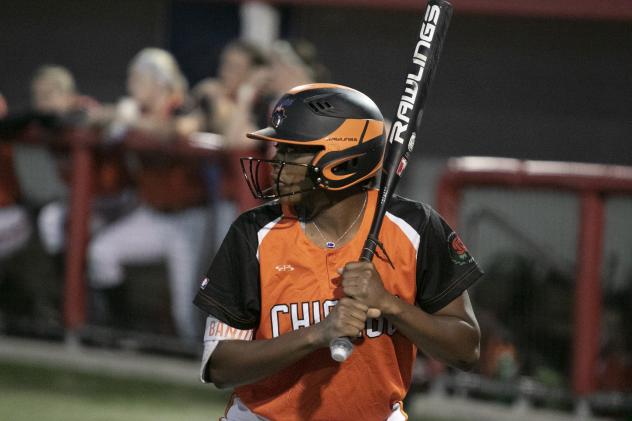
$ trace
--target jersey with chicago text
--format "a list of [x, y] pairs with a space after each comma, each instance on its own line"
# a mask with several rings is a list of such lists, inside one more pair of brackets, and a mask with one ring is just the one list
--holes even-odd
[[[254, 340], [270, 339], [291, 331], [307, 327], [324, 319], [342, 295], [338, 270], [350, 261], [357, 261], [369, 231], [378, 193], [370, 189], [367, 207], [357, 233], [352, 240], [338, 248], [328, 249], [309, 240], [304, 231], [302, 222], [275, 202], [256, 208], [241, 215], [232, 225], [195, 299], [195, 304], [214, 317], [235, 328], [254, 330]], [[403, 399], [410, 384], [417, 348], [385, 318], [368, 319], [362, 338], [356, 342], [353, 354], [343, 363], [332, 361], [328, 349], [319, 350], [281, 371], [253, 384], [237, 387], [234, 392], [250, 410], [263, 417], [276, 420], [385, 420], [391, 412], [392, 405]], [[438, 311], [460, 295], [481, 276], [482, 272], [457, 235], [429, 205], [393, 196], [379, 235], [392, 265], [379, 249], [373, 262], [389, 292], [429, 313]]]

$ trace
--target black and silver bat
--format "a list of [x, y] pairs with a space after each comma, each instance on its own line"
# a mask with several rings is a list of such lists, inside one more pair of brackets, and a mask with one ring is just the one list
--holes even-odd
[[[416, 139], [416, 132], [420, 125], [424, 106], [449, 25], [453, 10], [452, 4], [444, 0], [430, 0], [427, 4], [407, 74], [403, 93], [399, 102], [388, 137], [383, 166], [376, 210], [369, 233], [360, 256], [360, 260], [371, 261], [379, 244], [379, 234], [388, 205], [404, 170], [408, 164]], [[336, 338], [330, 345], [331, 354], [333, 359], [340, 362], [345, 361], [351, 354], [353, 346], [349, 338]]]

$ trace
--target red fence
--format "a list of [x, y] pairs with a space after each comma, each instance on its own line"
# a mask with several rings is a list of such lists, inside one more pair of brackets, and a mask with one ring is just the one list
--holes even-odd
[[[94, 152], [101, 140], [100, 133], [96, 130], [81, 127], [67, 128], [54, 132], [42, 128], [37, 125], [30, 125], [18, 135], [6, 140], [34, 144], [49, 145], [53, 144], [67, 148], [72, 160], [72, 176], [70, 190], [69, 228], [65, 264], [63, 302], [64, 325], [68, 333], [72, 334], [85, 325], [86, 319], [86, 282], [85, 278], [86, 260], [86, 250], [89, 238], [89, 224], [93, 194], [92, 190], [95, 165]], [[223, 177], [229, 180], [232, 194], [240, 211], [245, 210], [257, 204], [242, 177], [238, 162], [238, 156], [248, 155], [250, 151], [226, 151], [218, 150], [215, 144], [206, 144], [203, 138], [190, 141], [182, 139], [176, 142], [163, 144], [153, 141], [140, 133], [131, 133], [124, 141], [124, 147], [131, 150], [158, 151], [165, 154], [174, 154], [195, 159], [205, 159], [235, 163], [224, 167]]]
[[457, 225], [462, 190], [471, 187], [504, 187], [514, 189], [530, 189], [537, 188], [570, 191], [578, 195], [580, 202], [580, 215], [578, 233], [576, 288], [574, 302], [574, 327], [572, 378], [573, 392], [580, 397], [596, 391], [597, 385], [596, 379], [602, 307], [601, 271], [602, 265], [604, 221], [604, 203], [607, 195], [632, 194], [632, 167], [561, 162], [527, 161], [499, 158], [465, 157], [449, 159], [446, 171], [440, 179], [437, 194], [437, 209], [453, 227]]

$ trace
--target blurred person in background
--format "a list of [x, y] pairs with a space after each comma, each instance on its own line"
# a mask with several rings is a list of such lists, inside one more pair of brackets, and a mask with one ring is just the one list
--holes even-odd
[[[95, 100], [78, 92], [73, 75], [67, 68], [55, 65], [46, 65], [36, 69], [31, 84], [31, 99], [32, 109], [37, 112], [51, 114], [59, 118], [62, 122], [71, 124], [89, 119], [89, 114], [97, 112], [100, 106]], [[127, 188], [128, 182], [120, 148], [97, 148], [94, 152], [95, 166], [92, 190], [94, 196], [91, 223], [91, 232], [96, 232], [104, 226], [129, 211], [134, 201], [132, 192]], [[58, 200], [45, 205], [39, 213], [37, 224], [42, 243], [49, 254], [58, 255], [64, 251], [68, 219], [68, 204], [66, 200]], [[54, 144], [51, 148], [60, 177], [69, 187], [72, 179], [72, 162], [68, 145], [60, 145]]]
[[[258, 204], [244, 185], [238, 181], [241, 177], [241, 171], [236, 161], [241, 154], [260, 155], [256, 145], [244, 141], [246, 129], [242, 127], [242, 121], [249, 121], [253, 112], [261, 103], [245, 109], [241, 107], [240, 94], [243, 85], [255, 76], [266, 72], [267, 56], [257, 45], [244, 40], [234, 40], [226, 45], [222, 51], [217, 72], [217, 77], [204, 79], [197, 84], [193, 90], [193, 94], [204, 115], [206, 130], [222, 135], [223, 140], [222, 147], [226, 159], [219, 163], [209, 163], [206, 168], [206, 174], [210, 188], [209, 194], [212, 199], [217, 229], [214, 235], [214, 250], [218, 249], [230, 225], [240, 209], [253, 207]], [[239, 136], [235, 136], [234, 132], [239, 132]]]
[[[19, 187], [14, 173], [13, 166], [12, 149], [10, 144], [6, 143], [0, 143], [0, 285], [6, 279], [10, 278], [9, 271], [11, 258], [26, 245], [31, 235], [32, 228], [30, 219], [27, 210], [18, 202], [19, 196]], [[2, 313], [0, 311], [0, 329], [4, 328], [4, 322], [1, 317]], [[6, 304], [2, 299], [2, 308]]]
[[296, 41], [276, 40], [270, 50], [267, 66], [259, 68], [242, 81], [236, 92], [234, 112], [226, 127], [225, 135], [229, 144], [240, 145], [249, 142], [244, 134], [266, 126], [272, 111], [272, 107], [281, 96], [293, 87], [316, 82], [326, 82], [329, 77], [328, 71], [318, 60], [316, 49], [312, 44], [304, 40]]
[[[238, 113], [238, 107], [239, 93], [249, 80], [266, 71], [267, 57], [258, 46], [243, 40], [236, 40], [229, 43], [222, 51], [216, 78], [208, 78], [201, 81], [194, 87], [193, 93], [201, 108], [205, 113], [207, 129], [212, 132], [225, 134]], [[234, 144], [228, 141], [226, 147], [230, 148], [251, 147], [250, 143], [241, 142]]]
[[514, 379], [519, 373], [520, 368], [518, 358], [516, 346], [511, 332], [493, 313], [488, 310], [484, 310], [479, 313], [478, 318], [482, 334], [481, 347], [481, 351], [479, 363], [479, 370], [481, 374], [487, 377], [507, 381]]
[[619, 391], [628, 393], [632, 392], [632, 310], [629, 304], [632, 297], [632, 277], [629, 277], [625, 287], [618, 290], [604, 289], [604, 309], [602, 317], [602, 326], [600, 342], [600, 350], [597, 377], [600, 390], [609, 391]]
[[61, 116], [65, 115], [91, 105], [92, 100], [87, 97], [82, 97], [77, 93], [75, 81], [73, 76], [69, 70], [61, 66], [55, 65], [43, 65], [36, 70], [32, 78], [30, 87], [31, 93], [31, 102], [33, 110], [44, 113], [48, 113]]
[[4, 118], [8, 113], [8, 106], [6, 101], [1, 92], [0, 95], [0, 119]]
[[[31, 226], [27, 211], [22, 206], [18, 204], [19, 194], [19, 186], [15, 175], [13, 166], [12, 149], [10, 143], [0, 143], [0, 271], [3, 267], [3, 260], [10, 256], [26, 244], [31, 232]], [[8, 107], [4, 98], [0, 93], [0, 119], [4, 118], [8, 113]]]
[[[42, 288], [41, 283], [42, 279], [32, 275], [24, 266], [24, 254], [32, 235], [32, 223], [28, 210], [20, 202], [20, 193], [19, 184], [14, 170], [13, 149], [11, 143], [0, 143], [0, 284], [3, 288], [0, 316], [0, 330], [7, 328], [11, 323], [2, 319], [3, 311], [12, 315], [25, 314], [25, 310], [30, 310], [31, 315], [42, 324], [49, 323], [60, 323], [47, 287]], [[0, 93], [0, 121], [8, 114], [8, 105]], [[16, 288], [24, 290], [25, 294], [24, 300], [18, 299], [13, 294]], [[6, 280], [12, 284], [7, 294]]]
[[331, 78], [328, 69], [321, 63], [315, 46], [309, 41], [302, 39], [296, 40], [278, 40], [272, 45], [270, 70], [271, 74], [269, 89], [276, 100], [286, 92], [293, 87], [314, 82], [326, 82]]
[[[88, 262], [90, 284], [93, 289], [93, 307], [102, 322], [114, 322], [127, 328], [124, 286], [125, 274], [124, 266], [128, 264], [151, 264], [166, 261], [171, 299], [171, 311], [177, 333], [182, 339], [191, 340], [197, 336], [198, 317], [190, 304], [194, 295], [207, 226], [206, 189], [202, 175], [201, 163], [155, 150], [128, 152], [127, 162], [138, 191], [139, 205], [134, 211], [104, 229], [89, 243]], [[132, 59], [128, 69], [128, 97], [119, 102], [108, 130], [109, 141], [123, 140], [135, 134], [152, 143], [161, 144], [180, 141], [201, 126], [199, 114], [187, 109], [187, 83], [174, 57], [166, 51], [155, 48], [145, 48]]]

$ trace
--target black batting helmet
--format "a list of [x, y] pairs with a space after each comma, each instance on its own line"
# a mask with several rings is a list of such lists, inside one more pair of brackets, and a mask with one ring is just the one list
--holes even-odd
[[[327, 190], [342, 190], [366, 181], [376, 175], [382, 165], [385, 142], [383, 117], [377, 105], [366, 95], [354, 89], [345, 86], [333, 84], [309, 84], [296, 87], [285, 94], [277, 103], [272, 113], [270, 127], [248, 134], [249, 138], [318, 149], [317, 153], [308, 167], [308, 177], [312, 180], [314, 187]], [[258, 171], [262, 162], [278, 165], [292, 164], [275, 160], [263, 160], [252, 158], [242, 158], [241, 162], [245, 177], [255, 196], [259, 198], [276, 198], [278, 194], [265, 194], [258, 181]]]

